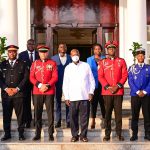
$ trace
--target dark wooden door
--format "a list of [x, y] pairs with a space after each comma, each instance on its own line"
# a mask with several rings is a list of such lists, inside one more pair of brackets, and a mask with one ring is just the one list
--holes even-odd
[[[113, 41], [111, 40], [119, 41], [119, 29], [118, 24], [103, 24], [105, 25], [100, 25], [102, 26], [98, 27], [97, 34], [97, 39], [98, 43], [102, 44], [103, 48], [105, 47], [105, 43], [110, 40]], [[119, 56], [119, 49], [117, 49], [116, 55]]]
[[57, 54], [58, 53], [58, 49], [57, 51], [58, 47], [58, 33], [54, 28], [53, 31], [53, 55]]

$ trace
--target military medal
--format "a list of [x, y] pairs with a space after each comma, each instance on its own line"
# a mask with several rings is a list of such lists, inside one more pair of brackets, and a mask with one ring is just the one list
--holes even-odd
[[49, 64], [46, 66], [47, 70], [52, 70], [52, 65]]

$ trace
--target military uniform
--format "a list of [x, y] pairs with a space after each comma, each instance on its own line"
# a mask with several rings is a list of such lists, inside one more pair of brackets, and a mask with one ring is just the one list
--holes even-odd
[[[42, 119], [43, 103], [45, 103], [48, 117], [48, 131], [50, 136], [53, 135], [54, 129], [54, 103], [55, 85], [56, 81], [57, 83], [58, 78], [57, 67], [56, 62], [50, 59], [47, 59], [43, 61], [39, 59], [32, 63], [31, 69], [30, 72], [30, 80], [33, 85], [34, 85], [33, 90], [34, 99], [35, 117], [36, 136], [37, 137], [33, 139], [36, 140], [40, 139], [41, 133], [42, 123]], [[48, 90], [44, 92], [44, 93], [40, 91], [40, 87], [39, 86], [43, 84], [47, 84]], [[42, 46], [37, 50], [43, 49], [43, 46]], [[48, 50], [47, 46], [45, 49], [47, 48], [47, 50]]]
[[[15, 62], [14, 63], [12, 67], [9, 60], [7, 60], [3, 61], [0, 65], [0, 85], [2, 90], [1, 93], [2, 98], [3, 116], [3, 126], [5, 134], [5, 137], [11, 137], [11, 120], [13, 108], [15, 109], [16, 117], [17, 115], [18, 127], [19, 135], [22, 135], [24, 131], [23, 118], [23, 99], [25, 95], [24, 94], [25, 90], [25, 86], [27, 82], [29, 74], [29, 71], [24, 62], [18, 59], [17, 59], [13, 61]], [[18, 91], [15, 95], [11, 96], [8, 95], [6, 91], [7, 88], [17, 88], [18, 90]]]
[[[118, 95], [122, 95], [124, 94], [124, 90], [123, 86], [126, 81], [128, 73], [127, 74], [127, 69], [126, 64], [124, 59], [117, 57], [113, 58], [115, 59], [108, 58], [104, 59], [100, 62], [99, 69], [99, 79], [102, 85], [102, 95], [113, 95], [111, 96]], [[109, 92], [111, 91], [107, 90], [107, 87], [111, 85], [112, 86], [117, 84], [117, 85], [121, 87], [119, 89], [116, 94]]]
[[[115, 114], [116, 128], [116, 132], [119, 138], [119, 140], [121, 140], [122, 124], [122, 104], [124, 91], [124, 87], [123, 86], [127, 79], [127, 75], [128, 75], [126, 64], [124, 59], [117, 57], [113, 57], [115, 58], [109, 58], [103, 59], [100, 63], [98, 72], [98, 76], [99, 80], [102, 85], [102, 95], [103, 95], [106, 112], [105, 117], [105, 134], [107, 138], [106, 140], [108, 140], [110, 139], [111, 127], [111, 117], [113, 108], [114, 108]], [[116, 93], [111, 92], [108, 88], [113, 86], [118, 86], [118, 89]], [[111, 44], [116, 47], [115, 43], [108, 42], [107, 44], [106, 42], [106, 48], [110, 48], [108, 47], [112, 45]]]
[[[131, 94], [131, 103], [132, 115], [131, 128], [133, 132], [133, 136], [136, 139], [138, 132], [138, 126], [139, 114], [141, 106], [142, 106], [142, 110], [144, 118], [144, 122], [145, 134], [146, 138], [148, 135], [150, 138], [150, 65], [144, 63], [142, 64], [138, 64], [130, 66], [129, 71], [128, 69], [129, 74], [128, 79], [129, 85], [131, 89], [130, 96]], [[140, 92], [138, 91], [144, 91], [142, 92], [146, 95], [143, 97], [139, 97], [138, 93]]]

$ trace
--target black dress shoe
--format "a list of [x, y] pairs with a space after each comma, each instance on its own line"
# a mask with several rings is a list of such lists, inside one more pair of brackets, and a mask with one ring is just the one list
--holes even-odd
[[60, 128], [61, 127], [61, 123], [56, 123], [55, 128]]
[[148, 135], [145, 135], [144, 139], [149, 140], [150, 142], [150, 134], [146, 134]]
[[36, 141], [41, 139], [41, 136], [40, 135], [36, 135], [33, 139], [33, 141]]
[[124, 141], [124, 137], [120, 135], [117, 135], [117, 139], [120, 141]]
[[110, 136], [104, 136], [103, 141], [109, 141], [110, 140]]
[[1, 141], [7, 141], [5, 140], [11, 139], [11, 135], [4, 135], [1, 139]]
[[25, 139], [24, 135], [19, 135], [19, 141], [24, 141]]
[[70, 128], [70, 123], [67, 123], [67, 126], [65, 127]]
[[77, 142], [79, 140], [79, 136], [76, 136], [71, 138], [71, 142]]
[[49, 136], [49, 141], [54, 141], [54, 136], [52, 135]]
[[134, 141], [138, 140], [138, 136], [136, 135], [132, 135], [132, 138], [131, 136], [130, 141]]
[[27, 122], [25, 126], [26, 128], [30, 128], [31, 126], [31, 122]]
[[80, 141], [84, 142], [88, 142], [88, 138], [86, 137], [80, 137]]

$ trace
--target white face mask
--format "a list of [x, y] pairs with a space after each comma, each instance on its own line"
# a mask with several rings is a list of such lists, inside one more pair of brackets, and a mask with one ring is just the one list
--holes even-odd
[[79, 60], [79, 56], [76, 55], [72, 57], [72, 61], [74, 62], [78, 62]]

